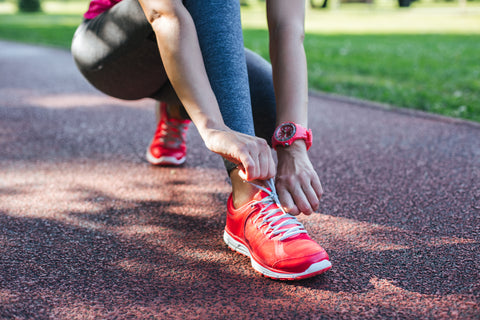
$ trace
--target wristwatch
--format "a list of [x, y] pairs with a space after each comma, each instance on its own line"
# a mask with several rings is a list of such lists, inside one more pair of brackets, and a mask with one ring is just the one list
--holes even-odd
[[276, 150], [277, 146], [283, 146], [285, 147], [291, 145], [295, 140], [302, 139], [304, 140], [308, 151], [312, 144], [312, 133], [311, 129], [307, 129], [300, 125], [293, 122], [282, 122], [275, 130], [272, 139], [272, 147]]

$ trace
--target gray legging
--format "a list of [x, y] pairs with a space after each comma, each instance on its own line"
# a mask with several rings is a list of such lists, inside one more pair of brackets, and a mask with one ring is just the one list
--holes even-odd
[[[244, 50], [240, 16], [239, 0], [213, 0], [207, 1], [185, 0], [184, 4], [194, 21], [208, 77], [219, 104], [221, 113], [226, 125], [232, 129], [244, 133], [261, 137], [269, 142], [275, 126], [275, 101], [270, 64], [258, 55], [248, 50]], [[88, 81], [99, 90], [113, 97], [131, 100], [149, 97], [157, 100], [178, 101], [165, 72], [153, 31], [144, 14], [137, 0], [123, 0], [112, 8], [93, 19], [84, 21], [77, 29], [72, 44], [72, 54], [79, 69]], [[226, 163], [227, 169], [233, 168], [232, 164]]]

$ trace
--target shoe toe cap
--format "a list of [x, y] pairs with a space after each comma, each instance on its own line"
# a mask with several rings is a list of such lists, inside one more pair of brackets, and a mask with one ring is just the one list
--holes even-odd
[[285, 248], [289, 251], [291, 251], [287, 249], [295, 250], [292, 252], [286, 252], [283, 258], [276, 261], [273, 265], [274, 268], [285, 272], [300, 273], [305, 271], [312, 265], [319, 262], [330, 259], [327, 253], [321, 246], [311, 240], [306, 243], [298, 244], [293, 248]]

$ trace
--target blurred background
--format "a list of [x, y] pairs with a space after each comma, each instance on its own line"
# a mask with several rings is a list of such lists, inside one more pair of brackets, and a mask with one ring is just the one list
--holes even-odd
[[[306, 0], [306, 31], [305, 46], [308, 61], [310, 89], [379, 102], [403, 108], [410, 108], [457, 118], [480, 122], [480, 0]], [[88, 6], [88, 0], [0, 0], [0, 39], [54, 46], [68, 49], [74, 32]], [[265, 0], [241, 0], [241, 5], [245, 45], [268, 59], [268, 34], [266, 28]]]

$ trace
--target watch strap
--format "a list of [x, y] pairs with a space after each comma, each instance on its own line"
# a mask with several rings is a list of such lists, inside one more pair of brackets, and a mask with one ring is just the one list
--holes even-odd
[[[303, 139], [304, 140], [306, 145], [307, 151], [309, 150], [312, 144], [312, 133], [311, 129], [307, 129], [304, 127], [300, 125], [293, 122], [283, 122], [276, 128], [272, 137], [272, 145], [275, 150], [276, 150], [278, 145], [285, 146], [289, 146], [295, 141], [299, 139]], [[278, 141], [276, 138], [276, 134], [281, 127], [285, 125], [286, 124], [293, 124], [295, 127], [295, 132], [294, 136], [289, 139], [285, 141]]]

